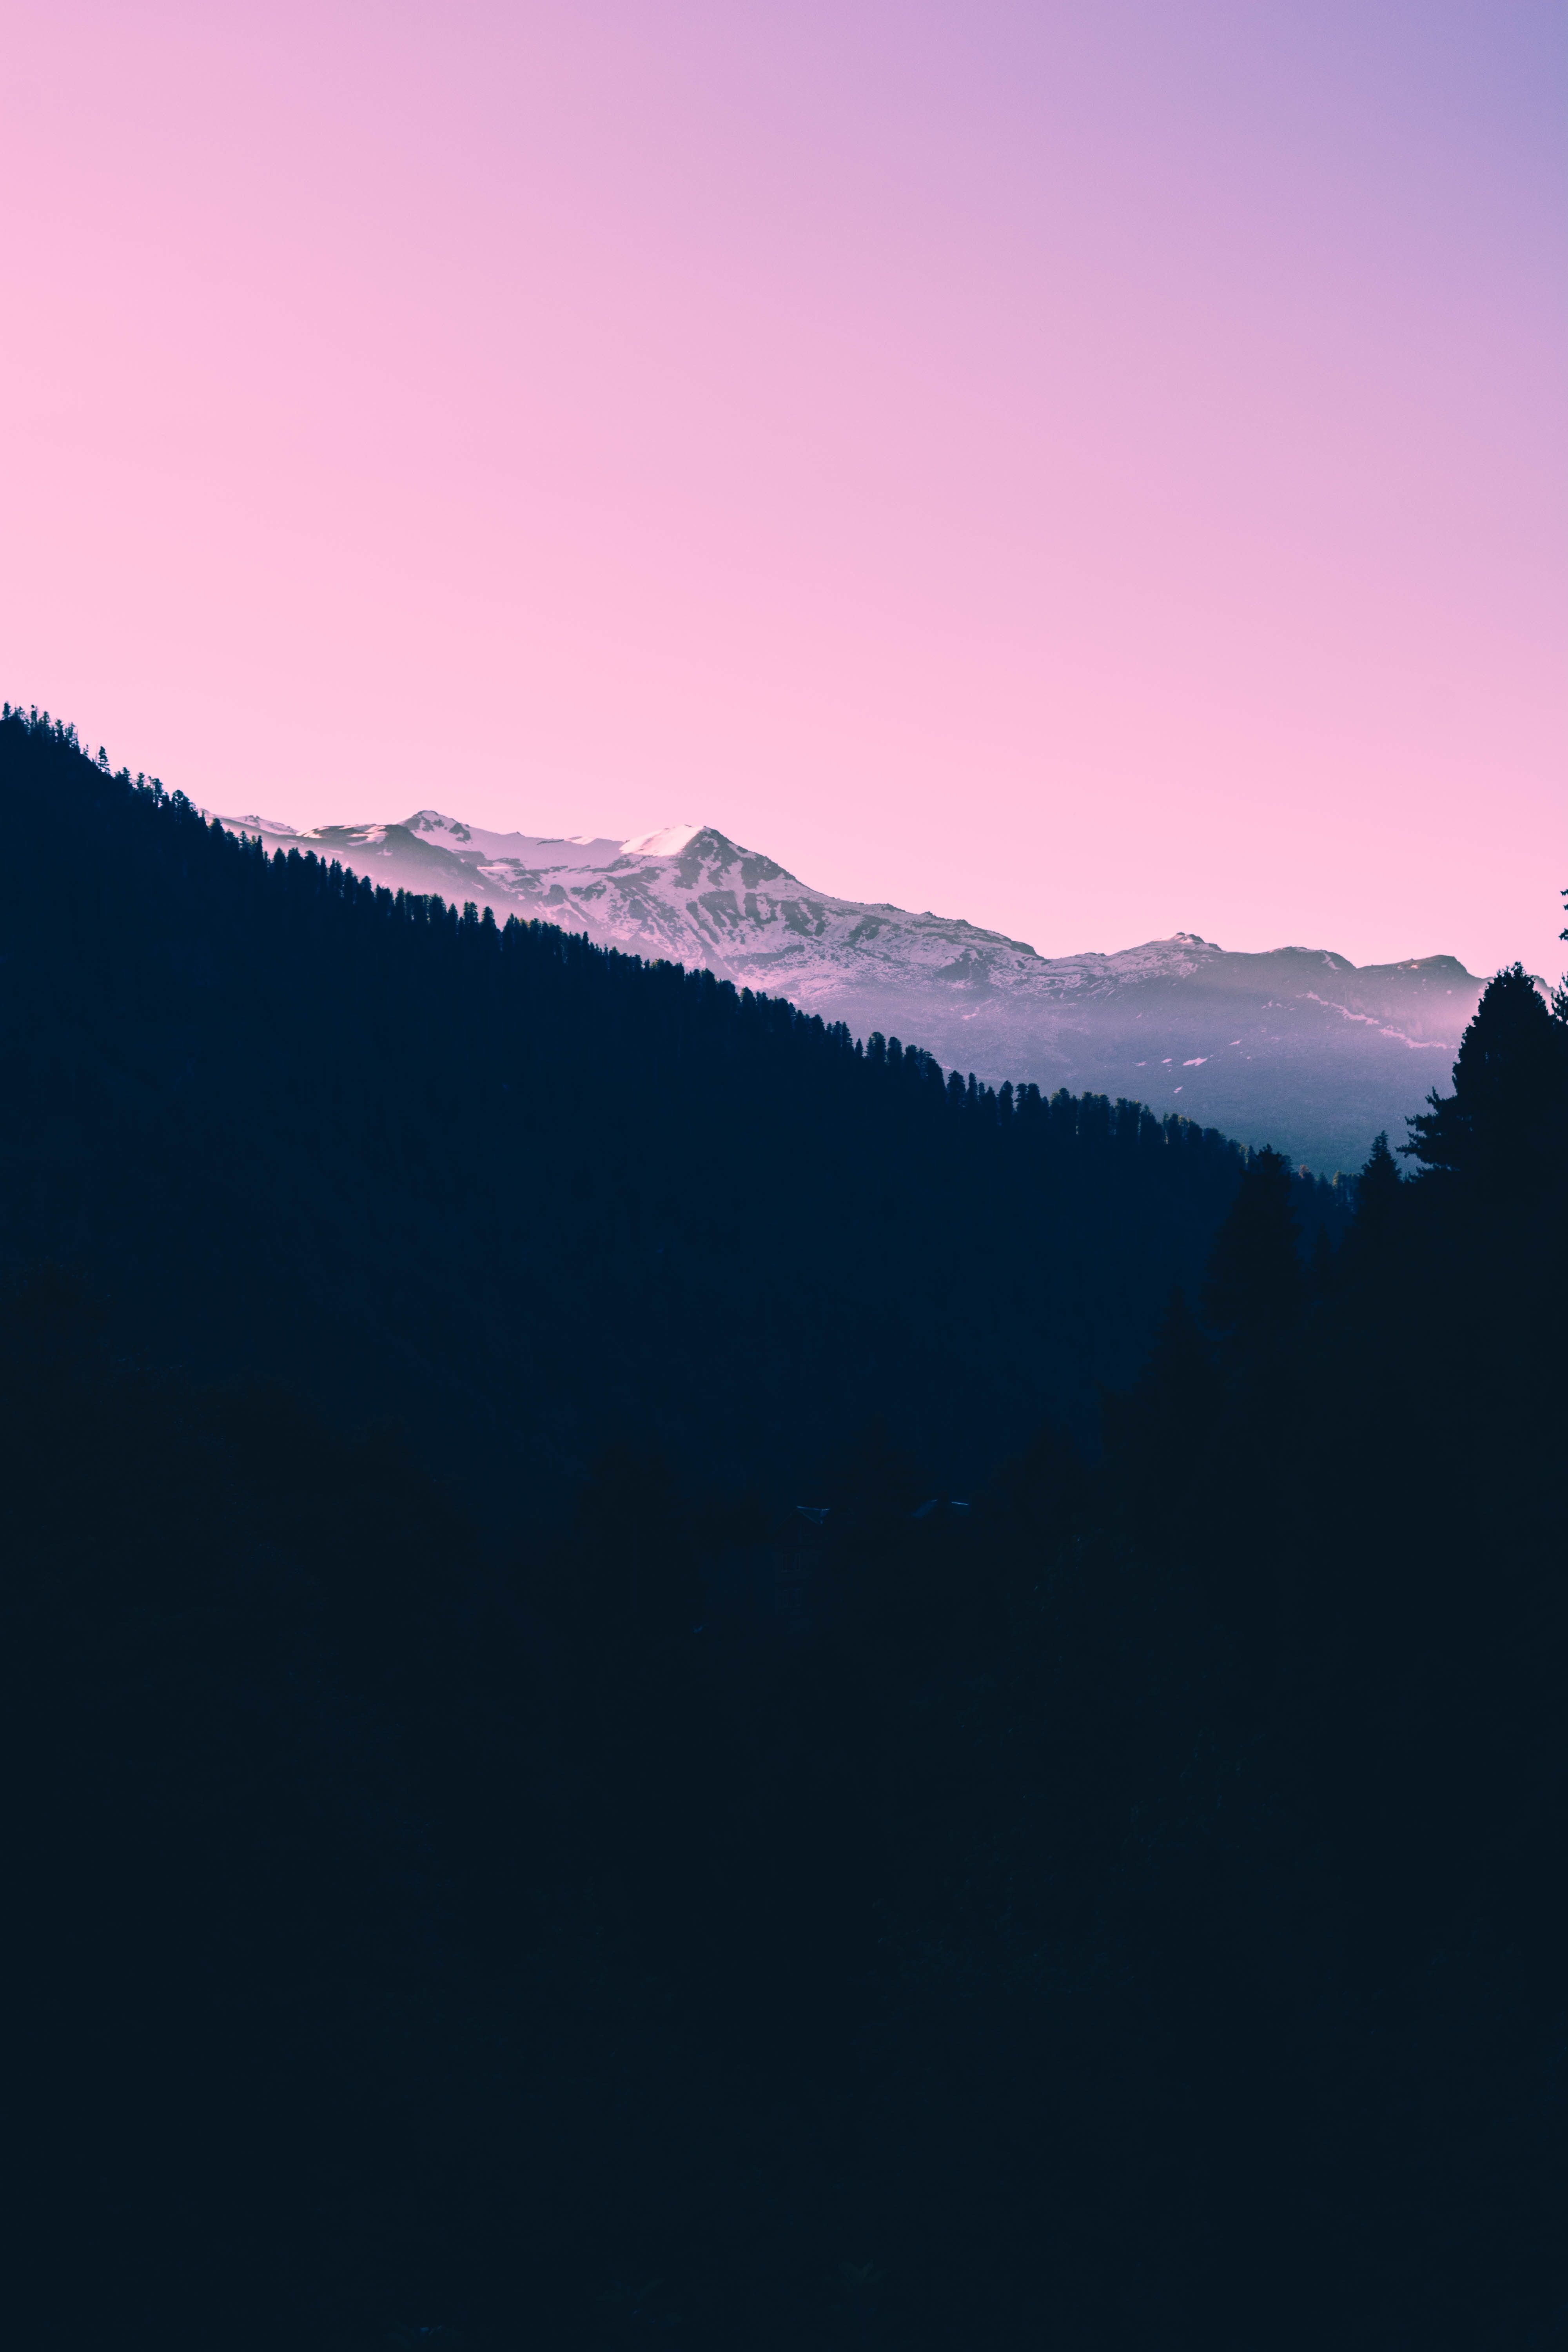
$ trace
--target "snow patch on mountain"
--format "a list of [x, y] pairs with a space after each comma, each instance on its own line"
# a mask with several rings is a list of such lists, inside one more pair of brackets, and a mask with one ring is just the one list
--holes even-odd
[[677, 857], [706, 827], [689, 824], [668, 826], [629, 839], [621, 845], [625, 855], [658, 857]]

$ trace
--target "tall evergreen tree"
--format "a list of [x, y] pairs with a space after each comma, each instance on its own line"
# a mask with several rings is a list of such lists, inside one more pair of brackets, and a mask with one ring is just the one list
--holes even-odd
[[1300, 1320], [1304, 1300], [1304, 1280], [1299, 1244], [1299, 1230], [1291, 1202], [1291, 1171], [1281, 1154], [1267, 1148], [1251, 1154], [1236, 1198], [1217, 1236], [1205, 1276], [1203, 1295], [1204, 1312], [1210, 1327], [1247, 1347], [1280, 1338]]
[[1425, 1168], [1495, 1192], [1531, 1195], [1559, 1181], [1568, 1144], [1568, 1027], [1554, 1017], [1533, 980], [1517, 963], [1499, 972], [1489, 984], [1461, 1041], [1451, 1096], [1429, 1095], [1430, 1110], [1411, 1118], [1411, 1140], [1401, 1149]]
[[1353, 1231], [1362, 1244], [1375, 1247], [1384, 1246], [1394, 1230], [1400, 1213], [1403, 1180], [1384, 1130], [1375, 1138], [1371, 1153], [1356, 1181]]

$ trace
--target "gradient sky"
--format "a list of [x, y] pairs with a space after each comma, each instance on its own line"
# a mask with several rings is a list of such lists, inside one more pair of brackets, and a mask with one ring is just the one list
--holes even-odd
[[429, 804], [496, 828], [621, 834], [705, 819], [828, 890], [968, 915], [1056, 953], [1194, 929], [1231, 948], [1330, 944], [1361, 963], [1439, 950], [1555, 973], [1568, 844], [1566, 17], [1560, 1], [1345, 0], [587, 0], [581, 5], [5, 0], [0, 109], [0, 686], [209, 805], [310, 823], [395, 817]]

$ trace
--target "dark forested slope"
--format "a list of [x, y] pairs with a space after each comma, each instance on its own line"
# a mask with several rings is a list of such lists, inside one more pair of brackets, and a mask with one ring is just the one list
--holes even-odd
[[[542, 1473], [575, 1470], [605, 1433], [657, 1434], [702, 1473], [799, 1477], [870, 1401], [959, 1484], [981, 1475], [1048, 1409], [1083, 1420], [1097, 1382], [1131, 1372], [1171, 1278], [1192, 1279], [1237, 1182], [1242, 1156], [1214, 1132], [1104, 1098], [966, 1087], [921, 1053], [849, 1034], [712, 979], [597, 950], [581, 940], [377, 889], [315, 859], [243, 846], [176, 797], [92, 763], [64, 730], [11, 713], [0, 724], [0, 782], [9, 859], [0, 887], [0, 1244], [13, 1261], [56, 1257], [85, 1267], [140, 1351], [217, 1370], [264, 1368], [300, 1380], [342, 1415], [397, 1415], [493, 1509], [518, 1507]], [[1308, 1224], [1337, 1218], [1335, 1195], [1302, 1181]]]
[[[702, 2352], [1542, 2352], [1563, 2342], [1568, 1626], [1561, 1348], [1568, 1318], [1568, 1012], [1516, 969], [1493, 979], [1411, 1155], [1373, 1152], [1342, 1240], [1302, 1250], [1307, 1192], [1282, 1163], [1077, 1106], [1010, 1108], [702, 982], [368, 897], [317, 866], [264, 866], [175, 807], [101, 777], [52, 731], [1, 729], [11, 793], [77, 895], [6, 881], [8, 1249], [69, 1246], [89, 1274], [35, 1265], [0, 1287], [0, 1776], [7, 1793], [14, 2260], [7, 2303], [29, 2345], [603, 2352], [657, 2343]], [[1135, 1273], [1201, 1259], [1088, 1453], [1052, 1418], [958, 1507], [878, 1412], [942, 1454], [999, 1438], [1048, 1341], [1063, 1394], [1135, 1342]], [[482, 1433], [541, 1414], [563, 1460], [610, 1414], [679, 1450], [685, 1478], [637, 1444], [606, 1449], [556, 1525], [524, 1495], [508, 1544], [477, 1534], [459, 1496]], [[809, 1528], [813, 1607], [723, 1629], [707, 1610], [738, 1561], [800, 1569], [778, 1520]], [[728, 1442], [741, 1432], [787, 1500], [789, 1452], [824, 1434], [820, 1522], [737, 1502]], [[433, 1476], [397, 1432], [347, 1426], [375, 1382], [471, 1435]], [[293, 1386], [168, 1372], [159, 1357], [203, 1350], [226, 1374], [270, 1349]]]
[[1519, 972], [1495, 981], [1420, 1143], [1419, 1181], [1374, 1153], [1344, 1243], [1304, 1274], [1283, 1164], [1254, 1159], [1221, 1228], [1195, 1313], [1177, 1296], [1092, 1467], [1049, 1425], [964, 1512], [931, 1507], [917, 1465], [863, 1442], [836, 1471], [824, 1570], [839, 1599], [800, 1639], [717, 1643], [681, 1603], [725, 1519], [630, 1454], [600, 1465], [566, 1533], [489, 1567], [448, 1496], [382, 1438], [351, 1441], [275, 1391], [203, 1388], [126, 1368], [95, 1336], [90, 1299], [48, 1270], [0, 1298], [1, 1665], [15, 2039], [8, 2107], [21, 2167], [11, 2296], [35, 2344], [593, 2352], [655, 2343], [755, 2352], [1546, 2352], [1568, 2312], [1563, 2009], [1568, 1760], [1560, 1355], [1567, 1299], [1568, 1034]]

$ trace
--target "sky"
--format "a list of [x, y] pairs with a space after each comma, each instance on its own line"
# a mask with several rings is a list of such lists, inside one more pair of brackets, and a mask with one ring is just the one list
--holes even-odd
[[1568, 12], [1553, 0], [4, 0], [0, 123], [0, 688], [210, 807], [309, 824], [395, 819], [430, 806], [498, 830], [619, 835], [707, 821], [826, 891], [960, 915], [1060, 954], [1194, 930], [1229, 948], [1327, 945], [1362, 963], [1439, 952], [1557, 974], [1567, 868]]

